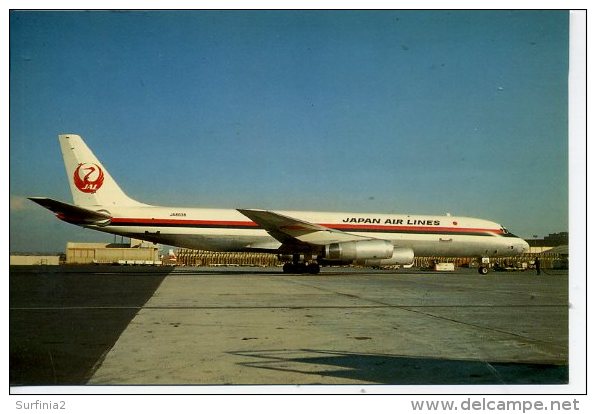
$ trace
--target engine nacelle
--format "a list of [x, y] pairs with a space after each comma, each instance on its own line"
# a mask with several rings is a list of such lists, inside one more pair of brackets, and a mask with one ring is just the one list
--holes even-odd
[[413, 263], [414, 257], [414, 251], [410, 248], [399, 248], [395, 247], [393, 251], [391, 258], [381, 259], [371, 259], [359, 260], [355, 261], [355, 264], [366, 266], [370, 266], [375, 267], [380, 266], [403, 265], [408, 265]]
[[390, 259], [394, 253], [394, 248], [391, 242], [386, 240], [376, 240], [368, 240], [333, 243], [325, 246], [324, 255], [324, 259], [332, 261], [348, 261], [372, 259]]

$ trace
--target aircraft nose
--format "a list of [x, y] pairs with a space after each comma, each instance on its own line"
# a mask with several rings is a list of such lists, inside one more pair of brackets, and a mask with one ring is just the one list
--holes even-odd
[[530, 246], [529, 245], [525, 240], [521, 239], [520, 240], [520, 241], [517, 247], [519, 247], [518, 248], [519, 253], [524, 253], [528, 251]]

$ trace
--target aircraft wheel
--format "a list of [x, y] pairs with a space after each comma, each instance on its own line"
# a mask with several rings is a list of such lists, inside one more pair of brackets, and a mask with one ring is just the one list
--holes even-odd
[[317, 274], [320, 272], [320, 266], [316, 263], [304, 264], [306, 263], [285, 263], [283, 266], [283, 273], [288, 274], [302, 274], [306, 273]]
[[487, 275], [489, 271], [488, 267], [482, 266], [478, 268], [478, 270], [479, 274], [483, 275]]
[[307, 265], [304, 263], [296, 263], [298, 264], [294, 264], [294, 272], [300, 274], [307, 273]]

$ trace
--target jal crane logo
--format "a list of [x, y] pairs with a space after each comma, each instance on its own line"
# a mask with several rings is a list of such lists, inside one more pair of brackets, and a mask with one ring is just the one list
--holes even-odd
[[80, 163], [75, 170], [73, 178], [75, 186], [82, 192], [87, 193], [94, 193], [102, 186], [104, 179], [104, 174], [101, 168], [97, 164], [87, 163]]

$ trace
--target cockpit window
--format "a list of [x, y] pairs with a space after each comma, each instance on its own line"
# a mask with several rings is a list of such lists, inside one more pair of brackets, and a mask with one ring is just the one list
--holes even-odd
[[511, 233], [505, 228], [506, 227], [501, 226], [501, 229], [503, 233], [504, 234], [506, 235]]

